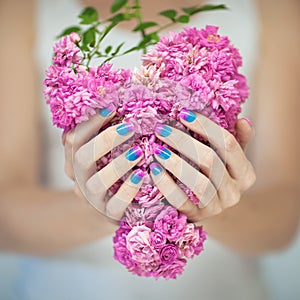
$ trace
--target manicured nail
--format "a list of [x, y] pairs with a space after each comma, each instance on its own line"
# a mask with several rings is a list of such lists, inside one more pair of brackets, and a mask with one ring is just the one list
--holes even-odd
[[140, 169], [136, 169], [138, 170], [135, 170], [133, 174], [132, 174], [130, 179], [132, 183], [137, 184], [141, 181], [144, 176], [144, 172]]
[[172, 132], [172, 128], [164, 124], [157, 124], [156, 129], [155, 127], [155, 132], [160, 135], [160, 136], [165, 137], [169, 136]]
[[104, 108], [99, 111], [100, 116], [105, 117], [109, 116], [115, 109], [115, 108], [113, 104], [111, 104], [106, 108]]
[[155, 149], [154, 153], [155, 151], [155, 155], [156, 154], [161, 158], [165, 160], [169, 158], [170, 158], [171, 154], [171, 152], [169, 150], [162, 146], [158, 145]]
[[180, 117], [181, 118], [186, 121], [189, 122], [193, 122], [196, 118], [196, 114], [194, 112], [186, 110], [187, 109], [182, 109], [179, 115]]
[[157, 163], [154, 163], [150, 164], [150, 169], [153, 174], [156, 175], [160, 174], [162, 171], [162, 170], [161, 166]]
[[251, 120], [245, 117], [241, 119], [245, 120], [250, 126], [251, 127], [253, 127], [253, 124]]
[[124, 123], [120, 125], [116, 128], [117, 133], [121, 135], [123, 135], [123, 136], [128, 134], [134, 130], [134, 128], [133, 124], [129, 123]]
[[129, 161], [133, 161], [140, 157], [142, 154], [143, 153], [141, 148], [137, 146], [136, 146], [132, 148], [126, 153], [126, 157]]

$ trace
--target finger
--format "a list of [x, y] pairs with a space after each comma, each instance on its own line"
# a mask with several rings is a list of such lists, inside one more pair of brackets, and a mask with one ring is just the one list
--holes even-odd
[[134, 135], [134, 128], [132, 124], [128, 123], [123, 123], [109, 127], [100, 133], [95, 137], [91, 140], [79, 148], [75, 156], [75, 161], [76, 169], [83, 170], [83, 169], [88, 170], [94, 169], [96, 161], [117, 146], [121, 144], [127, 140]]
[[191, 111], [183, 110], [180, 113], [180, 119], [184, 125], [196, 133], [200, 135], [216, 148], [217, 152], [221, 158], [226, 164], [230, 175], [236, 179], [240, 179], [244, 177], [246, 173], [249, 168], [249, 162], [246, 157], [244, 152], [234, 136], [229, 132], [209, 119], [197, 113]]
[[113, 184], [130, 170], [134, 166], [142, 159], [143, 153], [140, 147], [137, 146], [130, 149], [113, 160], [107, 165], [91, 177], [87, 181], [85, 186], [87, 191], [85, 196], [90, 203], [99, 210], [103, 212], [105, 208], [105, 204], [104, 197], [108, 190]]
[[183, 183], [192, 190], [199, 200], [202, 208], [208, 205], [210, 201], [217, 197], [217, 192], [215, 188], [209, 179], [204, 175], [198, 171], [185, 161], [173, 152], [166, 148], [161, 146], [157, 146], [155, 150], [155, 156], [159, 163], [165, 168], [169, 171]]
[[78, 124], [75, 128], [68, 132], [63, 134], [62, 141], [65, 147], [65, 171], [68, 176], [73, 180], [75, 179], [73, 164], [74, 155], [79, 148], [85, 143], [98, 133], [101, 127], [108, 122], [114, 116], [115, 112], [113, 106], [108, 106], [110, 107], [100, 110], [97, 114], [93, 116], [86, 122]]
[[112, 119], [115, 114], [114, 106], [112, 105], [107, 108], [102, 109], [97, 113], [89, 118], [89, 120], [76, 125], [76, 127], [65, 134], [65, 138], [64, 138], [66, 146], [71, 145], [73, 150], [74, 154], [78, 148], [84, 144], [98, 133], [100, 129]]
[[182, 189], [178, 186], [167, 172], [157, 163], [150, 164], [151, 176], [155, 184], [170, 204], [180, 211], [186, 215], [189, 221], [193, 222], [197, 222], [203, 219], [214, 215], [220, 213], [221, 208], [217, 201], [214, 200], [209, 203], [205, 208], [201, 208], [195, 205], [188, 197]]
[[243, 119], [238, 119], [235, 126], [237, 139], [239, 142], [241, 146], [244, 151], [246, 150], [247, 146], [250, 141], [252, 137], [254, 132], [253, 129], [252, 124], [250, 120], [246, 118], [241, 118]]
[[111, 197], [106, 205], [105, 215], [115, 220], [120, 220], [124, 214], [128, 206], [132, 201], [138, 192], [143, 182], [144, 172], [140, 169], [136, 169], [138, 170], [133, 171], [126, 180], [121, 186], [115, 194]]
[[227, 181], [231, 180], [230, 176], [228, 173], [224, 164], [214, 150], [200, 142], [194, 138], [180, 130], [164, 124], [159, 124], [155, 129], [156, 135], [158, 138], [175, 149], [195, 163], [201, 170], [212, 182], [217, 190], [218, 190], [224, 178], [224, 176]]

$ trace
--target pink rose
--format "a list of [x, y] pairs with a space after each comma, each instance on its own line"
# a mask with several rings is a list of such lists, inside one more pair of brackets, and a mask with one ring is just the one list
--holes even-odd
[[144, 225], [140, 225], [142, 226], [137, 226], [133, 227], [131, 231], [128, 234], [126, 238], [126, 245], [134, 260], [140, 263], [146, 263], [160, 259], [158, 254], [150, 243], [150, 235], [151, 229]]
[[156, 279], [163, 277], [166, 279], [171, 279], [169, 278], [176, 279], [177, 275], [179, 275], [183, 273], [184, 268], [186, 264], [186, 260], [182, 259], [177, 259], [171, 264], [162, 264], [156, 271], [153, 275]]
[[187, 217], [184, 215], [180, 213], [174, 208], [170, 206], [166, 206], [164, 210], [157, 216], [157, 218], [154, 223], [154, 228], [159, 231], [165, 234], [168, 240], [172, 242], [172, 241], [176, 241], [182, 234], [185, 230], [187, 222]]
[[178, 255], [178, 251], [177, 246], [176, 246], [173, 244], [168, 244], [164, 246], [163, 247], [160, 252], [160, 257], [162, 262], [168, 264], [172, 263], [176, 260]]
[[158, 231], [155, 231], [150, 233], [150, 240], [153, 247], [158, 248], [163, 246], [164, 244], [165, 246], [166, 241], [166, 237], [163, 233]]
[[182, 236], [176, 241], [176, 245], [178, 246], [179, 250], [179, 256], [182, 257], [186, 256], [187, 258], [191, 258], [195, 255], [198, 255], [203, 249], [203, 243], [206, 238], [205, 233], [206, 232], [202, 232], [202, 227], [195, 228], [194, 224], [189, 223], [191, 224], [187, 224], [186, 228]]

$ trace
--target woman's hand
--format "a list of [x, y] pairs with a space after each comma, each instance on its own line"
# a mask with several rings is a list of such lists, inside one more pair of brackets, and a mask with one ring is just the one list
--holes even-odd
[[[178, 151], [193, 162], [200, 168], [201, 172], [189, 164], [178, 155], [166, 148], [159, 146], [155, 151], [155, 156], [157, 160], [163, 167], [156, 163], [150, 165], [152, 178], [159, 189], [169, 202], [180, 211], [186, 214], [190, 221], [197, 222], [204, 219], [219, 214], [226, 208], [236, 205], [239, 201], [242, 193], [250, 187], [255, 181], [256, 177], [253, 168], [251, 164], [245, 155], [244, 150], [252, 134], [252, 129], [249, 123], [244, 119], [238, 120], [236, 127], [240, 145], [234, 136], [207, 118], [197, 113], [189, 111], [183, 110], [180, 115], [182, 123], [187, 127], [204, 138], [214, 147], [215, 151], [211, 148], [185, 133], [172, 127], [161, 124], [156, 128], [156, 136], [165, 143]], [[191, 201], [186, 194], [173, 180], [166, 170], [171, 173], [189, 188], [190, 188], [200, 201], [198, 206]]]
[[143, 181], [143, 172], [139, 169], [132, 172], [116, 193], [110, 199], [107, 193], [109, 188], [142, 159], [142, 150], [138, 147], [133, 147], [113, 160], [100, 170], [96, 171], [96, 161], [114, 148], [132, 137], [134, 133], [132, 124], [124, 123], [109, 127], [98, 134], [99, 130], [113, 118], [114, 114], [114, 109], [110, 107], [102, 110], [88, 121], [77, 125], [74, 129], [63, 135], [63, 142], [65, 146], [65, 172], [75, 183], [74, 191], [78, 195], [86, 199], [98, 210], [113, 219], [118, 220], [122, 217], [127, 207], [135, 196], [139, 189]]

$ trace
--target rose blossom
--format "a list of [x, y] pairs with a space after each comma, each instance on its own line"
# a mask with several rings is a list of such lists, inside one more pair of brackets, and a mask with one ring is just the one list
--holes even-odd
[[158, 231], [154, 231], [150, 233], [150, 241], [152, 246], [156, 248], [159, 248], [166, 244], [166, 237], [162, 232]]
[[181, 275], [183, 272], [184, 268], [186, 264], [186, 260], [182, 259], [177, 259], [171, 264], [161, 264], [160, 266], [153, 275], [156, 279], [163, 277], [166, 279], [168, 279], [173, 278], [171, 279], [176, 279], [177, 275]]
[[151, 229], [144, 225], [140, 225], [142, 226], [137, 226], [133, 227], [131, 231], [128, 234], [126, 238], [126, 244], [127, 248], [131, 254], [133, 259], [140, 263], [147, 263], [159, 259], [158, 253], [154, 250], [150, 243], [150, 235]]
[[186, 216], [180, 213], [174, 208], [170, 206], [166, 206], [164, 209], [158, 216], [154, 223], [154, 227], [155, 229], [164, 233], [169, 241], [175, 241], [181, 236], [184, 231], [186, 226], [187, 218]]
[[185, 231], [183, 233], [176, 242], [177, 247], [178, 245], [179, 251], [179, 256], [182, 257], [192, 258], [194, 255], [198, 255], [203, 249], [203, 243], [205, 240], [205, 234], [202, 233], [202, 229], [198, 228], [194, 228], [196, 227], [194, 225], [190, 223], [191, 224], [187, 224]]
[[165, 244], [167, 245], [163, 246], [159, 253], [162, 263], [169, 264], [173, 263], [177, 258], [178, 254], [178, 247], [173, 244]]

